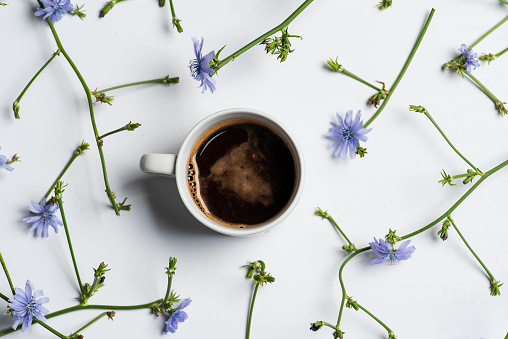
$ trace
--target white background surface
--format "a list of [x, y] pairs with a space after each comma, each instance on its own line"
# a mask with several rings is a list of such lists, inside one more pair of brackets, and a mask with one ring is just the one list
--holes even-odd
[[[317, 206], [329, 211], [357, 247], [366, 246], [373, 237], [383, 237], [390, 227], [405, 235], [441, 216], [469, 187], [463, 185], [440, 187], [440, 170], [453, 174], [464, 173], [468, 166], [456, 156], [425, 117], [407, 110], [409, 104], [425, 106], [463, 154], [484, 172], [507, 159], [508, 117], [500, 117], [489, 99], [471, 81], [441, 70], [441, 65], [456, 56], [461, 43], [470, 44], [507, 15], [508, 7], [496, 0], [398, 1], [389, 10], [378, 12], [375, 1], [348, 1], [316, 0], [291, 24], [288, 32], [303, 36], [303, 40], [292, 40], [294, 51], [283, 64], [257, 46], [220, 70], [216, 94], [203, 94], [189, 74], [188, 64], [193, 55], [191, 37], [205, 37], [204, 53], [225, 46], [224, 57], [283, 21], [302, 2], [294, 0], [265, 0], [175, 1], [175, 9], [185, 31], [180, 35], [171, 27], [169, 7], [159, 8], [156, 1], [128, 1], [117, 5], [103, 20], [96, 17], [104, 1], [87, 1], [87, 20], [67, 16], [55, 25], [63, 44], [92, 89], [166, 76], [180, 76], [180, 83], [174, 86], [150, 85], [110, 92], [115, 98], [113, 106], [95, 105], [97, 124], [101, 134], [133, 121], [143, 124], [139, 129], [106, 138], [104, 148], [111, 187], [121, 201], [127, 195], [133, 210], [116, 217], [108, 203], [83, 89], [63, 56], [55, 59], [21, 99], [20, 121], [13, 118], [11, 106], [25, 84], [57, 48], [47, 24], [33, 15], [36, 1], [14, 1], [0, 9], [1, 52], [0, 71], [0, 154], [22, 156], [12, 173], [0, 169], [0, 247], [15, 285], [22, 288], [27, 278], [50, 298], [49, 311], [76, 305], [77, 286], [63, 230], [45, 239], [35, 238], [21, 220], [29, 215], [26, 205], [41, 198], [82, 139], [93, 145], [86, 155], [77, 159], [63, 179], [69, 184], [64, 195], [65, 210], [82, 279], [91, 283], [94, 268], [103, 260], [110, 267], [105, 286], [89, 302], [95, 304], [140, 304], [164, 297], [166, 286], [165, 268], [170, 255], [179, 258], [173, 286], [182, 296], [194, 299], [187, 309], [189, 317], [174, 336], [181, 338], [243, 338], [252, 288], [240, 266], [257, 259], [263, 259], [276, 282], [259, 290], [250, 338], [332, 338], [330, 328], [309, 332], [310, 323], [319, 320], [336, 323], [341, 294], [337, 273], [345, 254], [340, 248], [345, 242], [329, 223], [312, 214]], [[280, 119], [296, 137], [304, 153], [307, 174], [304, 193], [294, 213], [269, 233], [249, 238], [233, 238], [214, 233], [195, 221], [182, 204], [172, 179], [141, 174], [137, 166], [142, 153], [176, 153], [187, 132], [207, 115], [232, 106], [259, 109]], [[490, 297], [488, 278], [453, 230], [445, 243], [436, 236], [439, 225], [411, 240], [417, 249], [412, 259], [393, 266], [368, 264], [374, 257], [372, 250], [358, 256], [347, 265], [343, 273], [348, 294], [390, 326], [399, 338], [500, 339], [508, 332], [508, 287], [501, 287], [502, 296]], [[505, 168], [486, 180], [452, 215], [461, 231], [498, 280], [508, 282], [507, 256], [508, 172]], [[382, 80], [390, 86], [401, 69], [432, 7], [437, 12], [411, 65], [385, 110], [371, 126], [365, 159], [335, 159], [325, 135], [337, 112], [362, 109], [365, 122], [376, 110], [365, 105], [373, 90], [343, 75], [330, 72], [323, 67], [328, 58], [337, 56], [344, 67], [369, 81]], [[81, 333], [87, 338], [161, 338], [166, 318], [156, 318], [147, 310], [118, 312], [113, 322], [104, 320]], [[345, 308], [341, 326], [346, 338], [387, 338], [386, 331], [365, 314]], [[473, 73], [500, 99], [507, 101], [507, 55], [487, 66], [483, 65]], [[49, 320], [49, 324], [67, 335], [101, 312], [82, 311]], [[507, 47], [508, 23], [475, 48], [476, 52], [497, 53]], [[37, 325], [31, 331], [38, 339], [55, 337]], [[0, 292], [10, 296], [7, 280], [0, 278]], [[13, 324], [8, 316], [1, 316], [1, 329]], [[0, 299], [2, 314], [8, 304]], [[19, 332], [10, 338], [27, 337]]]

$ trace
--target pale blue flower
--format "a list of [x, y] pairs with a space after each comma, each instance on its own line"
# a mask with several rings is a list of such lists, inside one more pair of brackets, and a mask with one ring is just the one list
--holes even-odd
[[50, 225], [54, 229], [56, 234], [58, 231], [58, 227], [63, 225], [62, 221], [54, 214], [59, 208], [57, 204], [52, 203], [46, 204], [46, 198], [43, 198], [40, 204], [32, 201], [31, 205], [28, 207], [31, 212], [36, 214], [36, 216], [29, 217], [22, 219], [26, 223], [33, 223], [29, 231], [36, 231], [36, 236], [41, 237], [48, 237], [48, 228]]
[[194, 46], [194, 50], [196, 58], [191, 60], [189, 67], [191, 72], [191, 76], [195, 79], [201, 82], [202, 94], [206, 89], [210, 89], [212, 93], [216, 90], [215, 83], [216, 85], [216, 80], [210, 76], [215, 73], [210, 66], [210, 62], [214, 59], [215, 55], [214, 51], [209, 52], [208, 54], [203, 57], [201, 53], [204, 41], [203, 37], [199, 42], [194, 36], [192, 39]]
[[182, 302], [180, 306], [176, 309], [174, 311], [171, 315], [169, 319], [165, 322], [166, 326], [166, 328], [164, 332], [164, 334], [171, 333], [175, 333], [175, 332], [178, 328], [178, 323], [183, 322], [188, 318], [188, 314], [184, 311], [182, 310], [190, 304], [192, 300], [189, 298], [185, 298]]
[[[9, 171], [13, 171], [14, 168], [13, 167], [8, 165], [7, 162], [9, 162], [9, 160], [5, 155], [1, 155], [0, 153], [0, 167], [1, 167]], [[1, 151], [1, 146], [0, 149]]]
[[73, 11], [73, 6], [70, 2], [70, 0], [41, 0], [45, 7], [43, 8], [37, 8], [39, 9], [35, 14], [36, 16], [40, 16], [44, 15], [43, 19], [47, 19], [48, 15], [53, 23], [60, 20], [66, 12]]
[[389, 264], [394, 264], [400, 261], [409, 259], [414, 252], [416, 247], [412, 246], [408, 247], [410, 240], [406, 240], [400, 245], [398, 249], [393, 249], [393, 247], [389, 241], [385, 241], [381, 239], [377, 240], [374, 236], [374, 242], [369, 243], [369, 244], [378, 257], [370, 262], [371, 265], [382, 263], [383, 261], [387, 260]]
[[466, 73], [470, 73], [471, 71], [471, 67], [474, 67], [475, 70], [478, 67], [480, 67], [480, 64], [477, 58], [477, 53], [473, 52], [472, 48], [468, 50], [467, 45], [463, 44], [462, 44], [459, 50], [465, 58]]
[[334, 155], [338, 157], [345, 157], [349, 149], [350, 158], [352, 159], [356, 157], [357, 145], [359, 141], [367, 141], [368, 139], [365, 135], [372, 130], [370, 129], [363, 128], [363, 121], [361, 121], [361, 113], [358, 111], [353, 121], [353, 110], [348, 110], [344, 119], [337, 113], [338, 123], [332, 122], [333, 127], [329, 129], [329, 133], [326, 134], [328, 138], [334, 141], [331, 147], [337, 147]]
[[44, 315], [50, 313], [42, 304], [50, 302], [48, 298], [43, 296], [43, 290], [35, 290], [32, 284], [27, 279], [24, 292], [21, 288], [16, 288], [14, 297], [8, 301], [9, 305], [8, 306], [12, 311], [12, 316], [14, 319], [13, 329], [16, 330], [20, 322], [22, 322], [22, 326], [21, 331], [24, 332], [27, 328], [30, 332], [34, 315], [39, 321], [46, 322]]

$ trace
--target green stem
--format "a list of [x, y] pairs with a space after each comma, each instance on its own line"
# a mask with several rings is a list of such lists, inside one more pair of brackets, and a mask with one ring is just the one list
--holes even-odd
[[290, 16], [279, 25], [252, 41], [229, 56], [215, 64], [213, 68], [214, 72], [216, 72], [225, 65], [239, 56], [251, 48], [257, 45], [264, 40], [274, 34], [286, 27], [309, 5], [314, 1], [312, 0], [306, 0], [303, 4], [298, 7]]
[[488, 269], [482, 261], [474, 251], [468, 243], [457, 227], [454, 222], [450, 217], [449, 219], [452, 225], [466, 246], [484, 269], [491, 280], [491, 281], [495, 281], [496, 280], [495, 278]]
[[359, 77], [345, 69], [344, 69], [341, 71], [340, 72], [370, 87], [378, 92], [380, 92], [383, 90], [374, 85]]
[[180, 24], [180, 21], [176, 16], [173, 4], [173, 0], [169, 0], [171, 12], [172, 14], [172, 24], [176, 27], [178, 32], [181, 33], [183, 32], [183, 30]]
[[[502, 2], [506, 4], [507, 5], [508, 5], [508, 1], [506, 0], [499, 0]], [[508, 333], [507, 336], [506, 335], [505, 339], [508, 339]]]
[[99, 140], [101, 140], [107, 136], [117, 133], [127, 130], [127, 126], [123, 126], [123, 127], [117, 129], [104, 134], [105, 135], [99, 136]]
[[491, 92], [475, 77], [470, 73], [466, 72], [462, 72], [464, 73], [478, 85], [484, 92], [494, 103], [496, 106], [497, 108], [497, 104], [501, 101]]
[[16, 119], [20, 119], [19, 112], [18, 114], [19, 108], [19, 103], [27, 90], [35, 80], [42, 72], [52, 61], [56, 56], [60, 54], [60, 50], [56, 50], [58, 51], [54, 52], [47, 62], [42, 66], [39, 70], [32, 78], [22, 91], [20, 95], [15, 100], [13, 105], [15, 116]]
[[423, 112], [425, 115], [431, 122], [436, 128], [443, 137], [445, 140], [454, 151], [460, 157], [476, 171], [479, 172], [479, 170], [466, 158], [458, 151], [447, 137], [445, 134], [434, 120], [428, 111], [424, 110], [426, 111]]
[[345, 239], [348, 243], [349, 245], [353, 245], [353, 243], [352, 243], [341, 229], [333, 218], [332, 216], [328, 215], [327, 218], [337, 229], [340, 233]]
[[0, 260], [2, 267], [4, 271], [13, 295], [15, 294], [15, 289], [11, 279], [6, 265], [2, 255], [0, 251]]
[[367, 128], [377, 117], [383, 110], [386, 105], [393, 94], [397, 86], [401, 80], [409, 66], [423, 38], [431, 21], [435, 11], [436, 10], [432, 9], [420, 34], [407, 60], [398, 76], [389, 91], [387, 96], [375, 114], [365, 123], [364, 128]]
[[33, 318], [33, 322], [36, 323], [40, 324], [40, 325], [48, 330], [57, 336], [63, 339], [68, 339], [68, 337], [62, 334], [54, 329], [50, 326], [44, 322], [37, 320], [39, 319]]
[[490, 34], [508, 20], [508, 16], [507, 16], [482, 36], [475, 42], [473, 44], [468, 47], [468, 50], [472, 49], [475, 46]]
[[76, 311], [88, 309], [97, 309], [120, 310], [135, 310], [139, 309], [150, 308], [154, 305], [160, 304], [162, 302], [162, 298], [157, 300], [149, 303], [137, 305], [122, 306], [114, 305], [92, 305], [88, 304], [84, 305], [85, 304], [78, 305], [57, 311], [44, 316], [48, 319], [65, 314]]
[[48, 190], [44, 196], [47, 199], [56, 186], [73, 162], [78, 156], [79, 154], [78, 155], [75, 151], [67, 163], [64, 168], [60, 173], [56, 179]]
[[77, 334], [93, 324], [108, 314], [108, 312], [103, 312], [98, 316], [73, 333], [69, 336], [73, 337], [72, 336]]
[[383, 327], [390, 333], [393, 333], [393, 331], [385, 324], [378, 318], [366, 309], [361, 305], [357, 303], [358, 307], [362, 310], [377, 322]]
[[8, 302], [9, 300], [9, 298], [3, 294], [1, 292], [0, 294], [0, 298], [1, 298]]
[[[93, 129], [96, 140], [98, 140], [99, 135], [96, 124], [94, 114], [93, 103], [89, 88], [84, 79], [72, 60], [63, 47], [58, 35], [50, 18], [48, 16], [47, 21], [53, 35], [56, 43], [62, 53], [74, 71], [80, 82], [81, 83], [87, 97], [88, 105]], [[110, 201], [117, 215], [120, 215], [119, 209], [113, 194], [109, 185], [109, 183], [103, 150], [101, 145], [97, 144], [102, 166], [103, 176], [107, 194]]]
[[61, 214], [64, 227], [68, 244], [73, 263], [74, 268], [79, 287], [79, 289], [82, 296], [84, 294], [83, 287], [76, 261], [69, 232], [65, 215], [63, 206], [63, 202], [61, 197], [60, 196], [57, 200], [57, 201]]
[[346, 296], [346, 291], [342, 276], [342, 273], [345, 266], [349, 261], [357, 255], [370, 249], [372, 249], [369, 247], [364, 247], [364, 248], [357, 250], [348, 256], [340, 266], [338, 275], [342, 293], [340, 309], [339, 307], [339, 313], [336, 325], [336, 328], [339, 328], [344, 307]]
[[247, 321], [246, 339], [249, 339], [250, 337], [250, 332], [252, 317], [254, 305], [257, 293], [259, 287], [259, 283], [256, 283], [255, 286], [251, 303], [250, 308], [248, 322]]
[[498, 58], [508, 51], [508, 48], [507, 48], [502, 51], [496, 54], [495, 57]]
[[171, 289], [172, 283], [173, 274], [168, 274], [168, 281], [166, 293], [162, 303], [163, 307], [165, 306], [169, 299], [171, 293]]
[[179, 77], [174, 77], [172, 78], [166, 77], [162, 78], [161, 78], [149, 80], [134, 82], [116, 86], [109, 88], [97, 91], [94, 91], [94, 93], [103, 93], [109, 91], [118, 89], [128, 87], [139, 85], [155, 83], [162, 83], [166, 84], [173, 83], [178, 83], [179, 81]]

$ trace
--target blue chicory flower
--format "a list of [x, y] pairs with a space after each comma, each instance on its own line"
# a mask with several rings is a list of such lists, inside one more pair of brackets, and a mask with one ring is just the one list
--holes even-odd
[[41, 237], [48, 237], [48, 225], [54, 228], [56, 234], [58, 231], [58, 227], [63, 225], [62, 221], [54, 214], [59, 208], [57, 204], [52, 203], [46, 204], [46, 198], [43, 198], [40, 204], [32, 201], [31, 206], [28, 206], [29, 210], [38, 215], [25, 218], [22, 220], [26, 223], [33, 223], [30, 229], [30, 231], [36, 230], [36, 236]]
[[365, 141], [369, 139], [365, 135], [372, 130], [370, 129], [363, 128], [363, 121], [361, 121], [361, 113], [358, 111], [353, 121], [353, 118], [353, 110], [348, 110], [344, 119], [337, 113], [338, 124], [333, 122], [332, 123], [333, 127], [329, 129], [329, 133], [326, 134], [328, 138], [334, 141], [331, 147], [337, 147], [334, 155], [338, 157], [345, 157], [349, 149], [350, 158], [352, 159], [356, 157], [356, 153], [358, 141]]
[[201, 53], [204, 41], [203, 37], [199, 42], [194, 36], [192, 39], [194, 46], [194, 50], [196, 58], [191, 60], [189, 67], [191, 72], [191, 76], [196, 80], [200, 81], [201, 85], [198, 87], [202, 87], [202, 94], [206, 89], [210, 89], [212, 93], [216, 90], [215, 83], [216, 85], [216, 80], [210, 76], [215, 73], [210, 67], [210, 62], [214, 59], [215, 55], [214, 51], [209, 52], [208, 54], [203, 57]]
[[[0, 167], [1, 167], [9, 171], [13, 171], [14, 168], [11, 166], [7, 165], [7, 162], [9, 162], [9, 160], [5, 155], [1, 155], [0, 153]], [[0, 149], [1, 151], [1, 146]]]
[[42, 304], [50, 302], [48, 298], [43, 296], [43, 290], [34, 290], [34, 286], [27, 279], [24, 292], [21, 288], [16, 288], [14, 297], [8, 301], [9, 305], [8, 307], [12, 310], [12, 315], [15, 321], [12, 327], [15, 331], [21, 321], [22, 325], [21, 331], [24, 332], [27, 328], [30, 332], [34, 315], [39, 321], [46, 322], [44, 315], [50, 313]]
[[459, 50], [465, 58], [466, 60], [465, 59], [466, 72], [469, 73], [471, 72], [471, 67], [474, 67], [474, 69], [481, 66], [477, 58], [477, 53], [473, 52], [472, 48], [468, 50], [467, 45], [463, 44], [462, 44]]
[[389, 241], [385, 241], [382, 239], [377, 240], [374, 236], [374, 242], [369, 243], [369, 244], [378, 257], [370, 262], [371, 265], [382, 263], [383, 261], [387, 260], [389, 264], [395, 264], [402, 260], [410, 259], [415, 250], [415, 246], [407, 247], [411, 240], [406, 240], [400, 245], [398, 249], [393, 249], [393, 247]]
[[70, 0], [40, 0], [45, 6], [45, 8], [40, 7], [35, 14], [36, 16], [40, 16], [44, 15], [43, 19], [45, 19], [49, 16], [52, 22], [55, 22], [60, 20], [66, 12], [73, 11], [73, 6], [70, 2]]
[[165, 322], [166, 326], [166, 328], [164, 332], [164, 334], [171, 333], [175, 333], [175, 332], [178, 328], [178, 323], [183, 322], [188, 318], [188, 314], [184, 311], [182, 310], [190, 304], [192, 300], [189, 298], [185, 298], [182, 302], [180, 306], [171, 314], [169, 319]]

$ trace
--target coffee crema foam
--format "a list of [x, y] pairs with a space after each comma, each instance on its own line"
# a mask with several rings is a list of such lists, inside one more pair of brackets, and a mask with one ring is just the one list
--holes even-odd
[[188, 184], [189, 192], [197, 207], [209, 218], [229, 227], [251, 227], [266, 222], [280, 213], [289, 201], [292, 196], [295, 185], [296, 170], [294, 157], [285, 140], [271, 128], [257, 121], [248, 119], [234, 119], [219, 124], [209, 129], [194, 146], [188, 161]]

